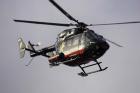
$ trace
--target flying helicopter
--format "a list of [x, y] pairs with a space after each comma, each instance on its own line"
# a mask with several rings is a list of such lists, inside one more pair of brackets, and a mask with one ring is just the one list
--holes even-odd
[[[104, 68], [99, 65], [103, 62], [98, 62], [97, 60], [104, 55], [109, 48], [110, 46], [108, 42], [109, 42], [119, 47], [123, 47], [122, 46], [114, 42], [103, 37], [103, 36], [96, 33], [92, 30], [87, 27], [90, 26], [95, 26], [108, 25], [112, 25], [129, 24], [140, 23], [140, 21], [122, 22], [116, 23], [98, 24], [87, 24], [83, 22], [81, 22], [77, 20], [67, 12], [59, 5], [53, 0], [49, 0], [50, 4], [51, 3], [60, 11], [70, 20], [74, 22], [75, 22], [75, 24], [69, 23], [70, 24], [62, 23], [43, 22], [38, 21], [20, 20], [14, 19], [15, 22], [18, 22], [35, 24], [50, 25], [55, 26], [74, 27], [74, 28], [64, 30], [58, 34], [56, 42], [52, 45], [44, 48], [39, 49], [35, 49], [35, 47], [39, 46], [41, 44], [34, 44], [29, 41], [27, 47], [22, 38], [19, 38], [18, 41], [20, 56], [20, 58], [23, 58], [25, 54], [25, 50], [26, 51], [30, 52], [30, 57], [34, 58], [35, 57], [39, 56], [43, 56], [48, 58], [49, 64], [51, 67], [58, 66], [61, 64], [62, 64], [73, 67], [79, 66], [78, 67], [83, 71], [77, 74], [84, 77], [85, 76], [87, 76], [90, 74], [106, 70], [109, 67], [104, 67]], [[99, 68], [98, 70], [89, 72], [86, 72], [85, 69], [86, 68], [93, 66], [95, 66], [96, 64]], [[94, 63], [89, 65], [84, 65], [89, 63], [91, 62], [95, 62]]]

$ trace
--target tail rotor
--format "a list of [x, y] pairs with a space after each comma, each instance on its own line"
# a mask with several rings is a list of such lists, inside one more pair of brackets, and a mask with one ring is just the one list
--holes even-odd
[[20, 58], [23, 58], [25, 54], [26, 46], [22, 38], [19, 38], [18, 41], [19, 50]]
[[[32, 53], [33, 55], [35, 50], [33, 46], [35, 45], [31, 44], [31, 42], [29, 40], [27, 47], [26, 45], [21, 37], [18, 39], [19, 52], [20, 56], [20, 58], [23, 58], [25, 56], [25, 52], [26, 50], [30, 50], [29, 53], [30, 51], [30, 55], [31, 57]], [[34, 57], [30, 58], [32, 59], [24, 66], [29, 66], [33, 60]], [[38, 44], [35, 46], [40, 46]]]

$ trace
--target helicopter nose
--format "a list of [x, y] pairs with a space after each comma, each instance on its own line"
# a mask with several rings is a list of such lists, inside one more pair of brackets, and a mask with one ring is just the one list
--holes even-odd
[[103, 50], [108, 50], [110, 46], [109, 45], [107, 42], [102, 42], [101, 41], [100, 46]]

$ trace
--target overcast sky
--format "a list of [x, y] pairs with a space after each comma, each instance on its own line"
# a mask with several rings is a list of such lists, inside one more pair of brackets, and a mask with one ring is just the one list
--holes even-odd
[[[111, 40], [116, 42], [124, 46], [123, 48], [120, 48], [111, 44], [110, 43], [110, 48], [103, 57], [98, 60], [103, 62], [102, 65], [104, 67], [108, 66], [109, 68], [105, 71], [98, 73], [96, 73], [84, 78], [77, 75], [81, 70], [77, 67], [70, 67], [63, 65], [56, 67], [50, 68], [48, 62], [47, 58], [41, 57], [36, 57], [33, 61], [31, 65], [27, 67], [25, 65], [29, 62], [30, 58], [27, 52], [24, 59], [20, 59], [19, 57], [17, 39], [21, 36], [25, 41], [27, 43], [29, 39], [31, 42], [36, 43], [39, 41], [43, 44], [41, 47], [52, 45], [56, 40], [57, 34], [68, 28], [64, 27], [59, 27], [39, 25], [32, 24], [16, 23], [11, 20], [16, 19], [20, 19], [33, 20], [51, 22], [73, 23], [67, 18], [59, 11], [47, 0], [0, 0], [0, 43], [1, 41], [0, 50], [0, 93], [139, 93], [140, 91], [140, 40], [140, 24], [119, 25], [115, 26], [109, 26], [89, 27], [96, 32]], [[140, 20], [140, 0], [54, 0], [58, 3], [74, 17], [80, 21], [90, 24], [115, 22], [132, 21], [136, 21]], [[97, 69], [97, 67], [92, 67], [87, 70], [93, 70]]]

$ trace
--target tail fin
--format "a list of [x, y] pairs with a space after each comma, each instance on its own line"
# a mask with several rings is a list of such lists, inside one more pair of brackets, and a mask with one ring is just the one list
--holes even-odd
[[18, 41], [19, 48], [20, 58], [23, 58], [25, 54], [26, 45], [25, 44], [23, 40], [21, 39], [23, 38], [19, 38]]

